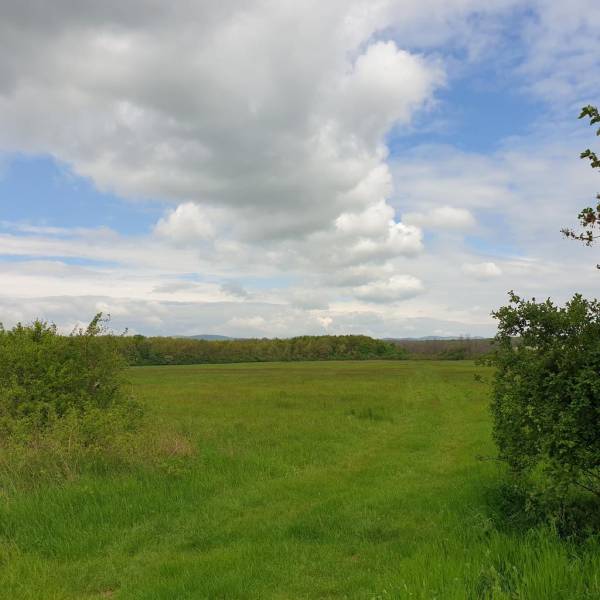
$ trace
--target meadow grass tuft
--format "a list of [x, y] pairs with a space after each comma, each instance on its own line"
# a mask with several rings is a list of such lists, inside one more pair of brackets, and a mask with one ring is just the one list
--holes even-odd
[[103, 468], [79, 468], [73, 477], [42, 478], [36, 487], [17, 482], [24, 473], [3, 474], [0, 507], [0, 596], [8, 598], [238, 599], [373, 598], [531, 600], [600, 598], [600, 544], [592, 538], [577, 542], [563, 540], [548, 526], [521, 523], [508, 528], [503, 520], [501, 489], [506, 479], [498, 462], [477, 459], [494, 454], [488, 409], [490, 371], [467, 362], [365, 362], [275, 363], [134, 368], [129, 373], [135, 395], [145, 405], [148, 418], [159, 427], [129, 452], [134, 459]]

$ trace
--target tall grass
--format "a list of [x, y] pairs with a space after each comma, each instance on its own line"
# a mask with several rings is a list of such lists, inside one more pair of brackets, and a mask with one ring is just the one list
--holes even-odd
[[152, 421], [181, 433], [191, 446], [169, 464], [132, 461], [127, 468], [82, 470], [71, 480], [5, 488], [0, 505], [0, 595], [7, 598], [125, 598], [130, 599], [274, 598], [559, 599], [600, 598], [600, 546], [594, 538], [581, 542], [563, 540], [548, 526], [508, 525], [495, 499], [505, 477], [498, 463], [476, 458], [493, 455], [488, 408], [490, 371], [465, 362], [370, 362], [268, 364], [135, 368], [129, 373], [136, 396], [144, 403]]

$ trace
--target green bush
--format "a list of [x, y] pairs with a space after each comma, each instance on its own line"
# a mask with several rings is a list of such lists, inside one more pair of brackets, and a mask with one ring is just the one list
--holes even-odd
[[467, 359], [468, 355], [468, 349], [465, 347], [458, 347], [445, 350], [440, 353], [439, 358], [443, 360], [463, 360]]
[[86, 329], [77, 329], [68, 336], [59, 335], [55, 326], [38, 320], [30, 325], [17, 324], [11, 331], [0, 330], [0, 427], [5, 429], [15, 428], [15, 424], [34, 430], [43, 429], [51, 423], [70, 414], [81, 414], [92, 409], [108, 409], [126, 404], [127, 400], [123, 392], [123, 376], [125, 363], [115, 344], [110, 343], [110, 337], [101, 335], [103, 326], [102, 315], [98, 314]]
[[492, 401], [493, 431], [500, 455], [528, 487], [538, 507], [542, 506], [555, 516], [565, 515], [566, 507], [574, 507], [574, 497], [580, 497], [579, 506], [594, 506], [597, 513], [600, 494], [600, 302], [577, 295], [563, 307], [556, 306], [549, 300], [542, 302], [524, 300], [511, 292], [509, 304], [493, 314], [499, 322], [492, 362], [497, 368]]
[[59, 335], [55, 326], [39, 321], [29, 325], [19, 324], [9, 331], [0, 328], [0, 494], [58, 484], [85, 474], [114, 473], [118, 469], [161, 468], [172, 474], [180, 472], [195, 449], [187, 436], [155, 419], [148, 418], [139, 404], [125, 393], [124, 378], [126, 363], [119, 345], [122, 338], [106, 335], [105, 322], [99, 313], [86, 329], [77, 329], [68, 336]]

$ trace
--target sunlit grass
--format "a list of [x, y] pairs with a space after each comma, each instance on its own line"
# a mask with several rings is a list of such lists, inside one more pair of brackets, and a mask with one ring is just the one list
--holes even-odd
[[515, 531], [504, 527], [489, 503], [503, 476], [497, 462], [477, 460], [478, 455], [493, 455], [487, 406], [489, 372], [466, 362], [368, 362], [265, 364], [140, 368], [130, 371], [134, 392], [149, 408], [151, 417], [183, 435], [194, 447], [177, 458], [138, 464], [113, 472], [85, 472], [75, 478], [35, 488], [3, 490], [0, 518], [0, 595], [7, 598], [282, 598], [558, 599], [600, 598], [600, 546], [594, 542], [577, 545], [560, 540], [551, 530]]

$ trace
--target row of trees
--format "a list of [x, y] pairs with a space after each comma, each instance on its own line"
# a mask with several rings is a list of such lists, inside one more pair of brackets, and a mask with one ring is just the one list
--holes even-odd
[[492, 349], [492, 339], [482, 339], [464, 338], [451, 340], [445, 339], [435, 340], [392, 340], [396, 345], [407, 353], [410, 358], [421, 359], [448, 360], [472, 360], [480, 358], [490, 353]]
[[128, 363], [135, 366], [152, 365], [218, 363], [281, 361], [333, 360], [397, 359], [406, 357], [406, 351], [389, 342], [384, 341], [361, 335], [321, 336], [304, 336], [285, 339], [252, 339], [213, 341], [166, 337], [147, 337], [137, 336], [114, 338]]

